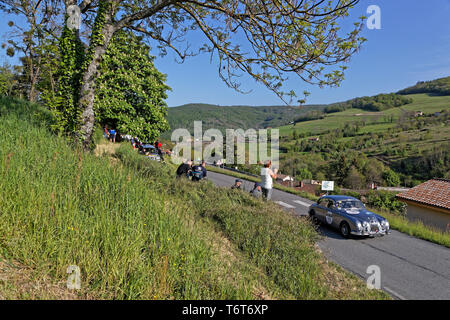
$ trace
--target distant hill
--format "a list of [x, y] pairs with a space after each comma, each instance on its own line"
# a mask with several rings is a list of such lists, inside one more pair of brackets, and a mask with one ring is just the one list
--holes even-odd
[[172, 131], [178, 128], [186, 128], [193, 134], [193, 125], [194, 121], [202, 120], [203, 131], [211, 128], [215, 128], [224, 132], [225, 129], [235, 129], [239, 128], [246, 129], [252, 128], [256, 129], [272, 127], [279, 127], [295, 123], [324, 118], [326, 114], [337, 113], [350, 109], [360, 109], [364, 111], [377, 112], [411, 104], [413, 102], [409, 96], [405, 97], [404, 95], [417, 94], [422, 93], [440, 95], [450, 95], [450, 77], [424, 82], [419, 82], [414, 86], [401, 90], [396, 93], [380, 94], [370, 97], [361, 97], [342, 102], [325, 105], [308, 105], [301, 107], [277, 106], [224, 106], [196, 103], [169, 108], [168, 118], [171, 130], [163, 134], [163, 138], [169, 139]]
[[192, 134], [194, 121], [202, 120], [203, 131], [211, 128], [215, 128], [224, 132], [225, 129], [236, 129], [241, 128], [245, 130], [251, 128], [258, 129], [272, 127], [277, 127], [291, 123], [300, 116], [304, 115], [311, 111], [323, 111], [326, 105], [311, 105], [299, 107], [279, 106], [222, 106], [207, 104], [187, 104], [182, 106], [169, 108], [168, 120], [171, 128], [170, 132], [165, 133], [166, 138], [173, 130], [180, 128], [188, 128]]
[[412, 94], [425, 93], [441, 95], [450, 95], [450, 77], [442, 78], [430, 81], [420, 81], [414, 86], [399, 91], [396, 93], [403, 95]]
[[369, 97], [361, 97], [349, 100], [345, 102], [333, 104], [325, 108], [324, 113], [331, 113], [340, 112], [352, 108], [375, 112], [382, 111], [392, 108], [401, 106], [414, 102], [411, 98], [406, 97], [393, 93], [388, 94], [379, 94], [375, 96]]

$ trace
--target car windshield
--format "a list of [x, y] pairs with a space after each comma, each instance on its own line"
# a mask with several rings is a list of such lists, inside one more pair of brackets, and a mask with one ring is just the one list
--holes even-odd
[[338, 203], [338, 207], [345, 209], [351, 209], [355, 208], [358, 209], [362, 209], [364, 208], [364, 204], [361, 201], [357, 200], [345, 200], [343, 201], [339, 201]]

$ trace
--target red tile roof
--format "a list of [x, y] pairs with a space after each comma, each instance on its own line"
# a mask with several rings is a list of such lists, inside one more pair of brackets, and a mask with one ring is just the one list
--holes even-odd
[[417, 186], [403, 193], [397, 194], [397, 198], [402, 199], [414, 201], [420, 203], [450, 210], [450, 180], [444, 179], [432, 179]]

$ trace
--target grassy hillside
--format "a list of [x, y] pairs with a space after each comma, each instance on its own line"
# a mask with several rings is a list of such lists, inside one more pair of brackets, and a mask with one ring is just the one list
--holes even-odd
[[190, 104], [182, 106], [169, 108], [169, 113], [168, 120], [172, 130], [164, 136], [170, 138], [170, 132], [178, 128], [188, 128], [192, 133], [194, 121], [202, 121], [204, 130], [211, 128], [215, 128], [220, 130], [241, 128], [245, 130], [251, 128], [257, 129], [271, 127], [277, 127], [291, 122], [295, 119], [313, 110], [323, 110], [324, 106], [313, 106], [315, 105], [301, 107], [273, 106], [262, 106], [258, 107], [244, 106], [222, 106], [203, 104]]
[[[27, 278], [22, 281], [14, 281], [0, 269], [0, 296], [10, 298], [74, 298], [157, 299], [374, 299], [386, 298], [386, 294], [368, 289], [362, 281], [325, 261], [315, 244], [318, 236], [310, 222], [290, 216], [273, 204], [254, 199], [246, 194], [229, 190], [220, 190], [207, 182], [198, 184], [177, 180], [170, 165], [160, 165], [134, 153], [127, 144], [120, 146], [115, 158], [83, 153], [72, 148], [63, 138], [54, 136], [45, 127], [52, 120], [49, 114], [35, 105], [8, 99], [0, 99], [0, 266], [6, 264], [27, 270]], [[81, 290], [65, 295], [64, 284], [68, 276], [66, 272], [69, 265], [79, 266], [81, 271]], [[37, 282], [40, 287], [59, 287], [46, 294], [41, 291], [33, 291]]]

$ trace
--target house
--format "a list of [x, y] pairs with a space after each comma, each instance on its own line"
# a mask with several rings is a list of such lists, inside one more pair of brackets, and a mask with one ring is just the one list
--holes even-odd
[[276, 182], [286, 186], [293, 187], [295, 179], [289, 175], [277, 174]]
[[424, 115], [422, 111], [416, 111], [414, 114], [415, 117], [423, 116]]
[[282, 182], [291, 181], [293, 182], [294, 180], [294, 178], [289, 176], [290, 175], [277, 174], [277, 180]]
[[309, 179], [306, 179], [302, 180], [302, 183], [307, 184], [317, 185], [321, 185], [321, 181]]
[[412, 221], [421, 221], [425, 224], [446, 231], [450, 232], [450, 179], [432, 179], [406, 191], [396, 195], [397, 199], [407, 204], [407, 218]]
[[312, 137], [307, 139], [310, 141], [316, 142], [320, 141], [320, 138], [319, 137]]

